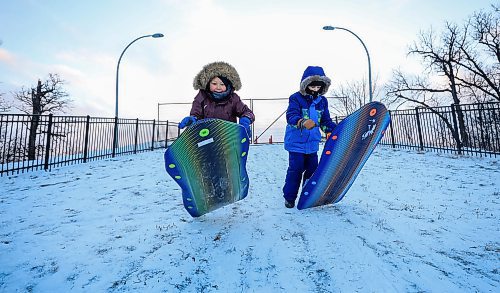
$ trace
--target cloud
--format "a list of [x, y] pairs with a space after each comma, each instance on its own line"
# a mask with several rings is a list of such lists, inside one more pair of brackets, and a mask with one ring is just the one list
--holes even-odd
[[[348, 23], [353, 21], [339, 11], [329, 18], [326, 13], [318, 13], [319, 8], [281, 11], [277, 9], [265, 9], [259, 12], [257, 18], [255, 11], [235, 10], [213, 1], [202, 1], [195, 4], [191, 2], [186, 3], [179, 18], [183, 20], [181, 26], [182, 34], [174, 30], [166, 34], [166, 43], [169, 49], [161, 53], [161, 59], [167, 66], [163, 73], [166, 77], [163, 81], [164, 89], [158, 97], [160, 102], [191, 102], [196, 93], [192, 88], [191, 81], [204, 64], [215, 61], [225, 61], [231, 63], [239, 72], [243, 86], [239, 93], [242, 98], [286, 98], [298, 89], [303, 70], [309, 65], [321, 65], [333, 81], [333, 87], [344, 81], [367, 77], [367, 63], [365, 51], [357, 39], [348, 33], [323, 31], [321, 27], [331, 23], [332, 17], [339, 23]], [[361, 32], [367, 35], [376, 33], [376, 29], [366, 25]], [[385, 53], [394, 55], [389, 44], [385, 44]]]
[[[107, 117], [113, 117], [115, 113], [116, 89], [116, 65], [118, 57], [103, 53], [86, 50], [58, 52], [57, 57], [63, 65], [53, 65], [53, 69], [61, 73], [68, 82], [68, 90], [73, 98], [75, 104], [74, 111], [79, 114], [103, 115]], [[144, 58], [157, 59], [152, 53], [145, 53], [140, 49], [148, 48], [147, 41], [125, 53], [120, 66], [118, 85], [119, 89], [119, 116], [126, 118], [156, 118], [157, 103], [162, 100], [160, 95], [169, 91], [164, 87], [166, 72], [161, 65], [145, 62]]]
[[49, 72], [44, 70], [45, 66], [44, 65], [13, 53], [7, 50], [0, 48], [0, 64], [3, 64], [2, 72], [4, 76], [2, 76], [2, 82], [6, 84], [3, 85], [10, 90], [17, 90], [17, 88], [24, 86], [29, 86], [33, 84], [40, 78], [46, 76]]
[[11, 67], [16, 65], [16, 59], [14, 55], [8, 51], [2, 48], [0, 48], [0, 63], [3, 63]]
[[[124, 20], [121, 13], [109, 10], [112, 5], [102, 5], [102, 15], [109, 16], [110, 27], [95, 28], [88, 18], [88, 11], [82, 11], [83, 19], [65, 19], [60, 9], [53, 14], [80, 31], [77, 37], [55, 25], [51, 33], [58, 36], [57, 41], [42, 44], [31, 51], [23, 49], [16, 52], [0, 49], [0, 70], [4, 83], [30, 84], [52, 72], [60, 74], [67, 82], [67, 89], [75, 103], [74, 112], [109, 116], [114, 116], [116, 65], [121, 51], [127, 43], [143, 33], [162, 32], [166, 37], [158, 39], [142, 39], [128, 49], [121, 62], [119, 86], [120, 117], [156, 117], [156, 104], [166, 102], [191, 102], [197, 92], [192, 88], [192, 80], [203, 65], [215, 61], [227, 61], [239, 71], [243, 86], [239, 93], [242, 98], [286, 98], [297, 90], [303, 70], [309, 65], [321, 65], [332, 80], [332, 89], [342, 83], [367, 77], [367, 58], [363, 47], [354, 36], [345, 31], [323, 31], [323, 25], [343, 26], [350, 29], [363, 39], [371, 56], [372, 76], [379, 76], [381, 84], [389, 78], [392, 68], [416, 66], [405, 55], [408, 42], [414, 34], [414, 22], [400, 20], [407, 18], [409, 7], [417, 2], [389, 0], [368, 4], [333, 1], [281, 1], [256, 0], [252, 2], [203, 0], [161, 0], [143, 8], [152, 12], [146, 16], [143, 12], [130, 10], [130, 19]], [[96, 18], [96, 24], [101, 25], [100, 19]], [[31, 30], [23, 35], [31, 35]]]

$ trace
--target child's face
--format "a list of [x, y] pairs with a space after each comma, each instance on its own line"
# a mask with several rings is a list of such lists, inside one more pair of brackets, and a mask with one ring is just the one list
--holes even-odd
[[215, 92], [220, 93], [226, 91], [226, 86], [222, 81], [220, 78], [216, 77], [210, 81], [209, 88], [211, 92]]
[[313, 92], [318, 92], [321, 88], [321, 86], [308, 86], [308, 89]]

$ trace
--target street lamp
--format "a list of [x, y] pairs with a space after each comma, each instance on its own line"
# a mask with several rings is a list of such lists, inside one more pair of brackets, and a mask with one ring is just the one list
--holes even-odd
[[363, 41], [362, 41], [360, 37], [350, 30], [345, 28], [339, 27], [328, 26], [324, 26], [323, 29], [326, 30], [334, 30], [336, 29], [343, 30], [347, 31], [352, 34], [360, 41], [364, 48], [365, 49], [368, 61], [368, 65], [369, 83], [369, 92], [370, 102], [371, 102], [373, 98], [372, 87], [371, 67], [371, 65], [370, 56], [367, 48]]
[[121, 60], [126, 50], [135, 42], [143, 38], [151, 37], [155, 38], [159, 38], [164, 37], [164, 35], [160, 33], [154, 33], [156, 34], [145, 35], [137, 38], [131, 42], [125, 47], [120, 56], [117, 64], [116, 75], [116, 90], [115, 111], [115, 126], [114, 130], [113, 151], [113, 158], [115, 155], [115, 150], [117, 146], [118, 138], [118, 125], [117, 121], [118, 117], [118, 98], [119, 86], [118, 88], [119, 80], [119, 69]]
[[164, 37], [164, 35], [160, 33], [154, 33], [156, 34], [149, 35], [145, 35], [137, 38], [128, 44], [122, 52], [120, 56], [117, 64], [116, 77], [116, 92], [115, 111], [115, 117], [118, 117], [118, 89], [119, 71], [120, 63], [123, 56], [125, 52], [132, 44], [140, 39], [149, 37], [158, 38]]

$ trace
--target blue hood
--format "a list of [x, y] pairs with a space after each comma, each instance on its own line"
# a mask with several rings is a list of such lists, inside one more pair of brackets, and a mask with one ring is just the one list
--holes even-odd
[[325, 87], [323, 87], [321, 92], [318, 94], [323, 95], [328, 91], [328, 89], [331, 84], [331, 79], [326, 76], [322, 67], [316, 66], [308, 66], [305, 70], [302, 76], [300, 86], [300, 93], [304, 95], [307, 95], [306, 91], [305, 91], [307, 86], [312, 82], [315, 81], [321, 81], [325, 83]]

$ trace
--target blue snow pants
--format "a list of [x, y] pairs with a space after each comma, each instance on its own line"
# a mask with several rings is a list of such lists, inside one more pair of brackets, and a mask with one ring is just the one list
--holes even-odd
[[318, 165], [318, 157], [317, 153], [306, 154], [293, 152], [289, 152], [289, 165], [287, 171], [285, 182], [283, 189], [284, 198], [288, 201], [295, 201], [297, 197], [302, 178], [304, 182], [312, 176]]

